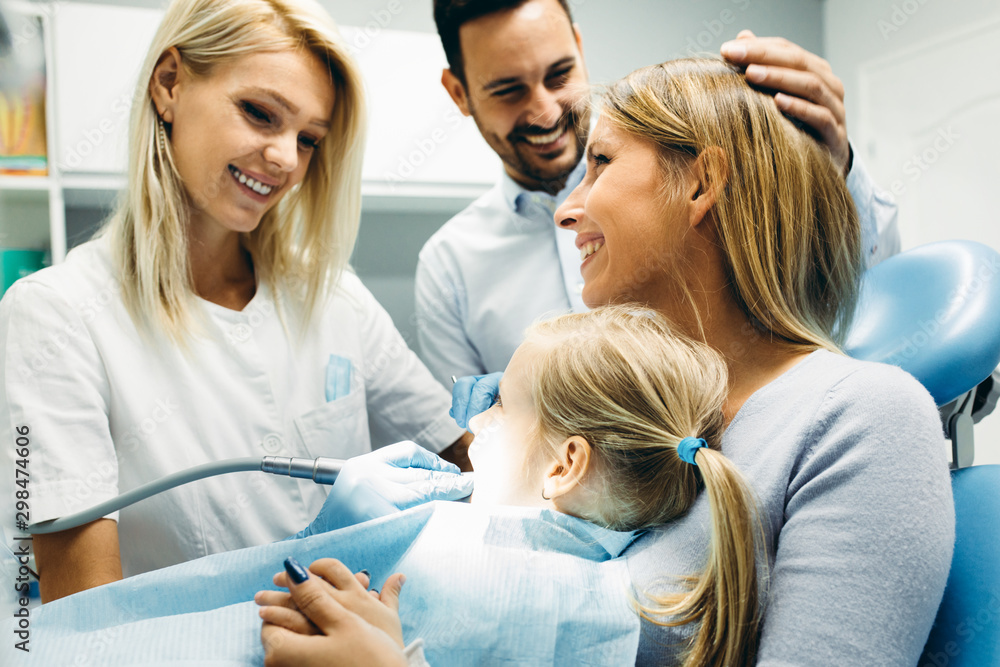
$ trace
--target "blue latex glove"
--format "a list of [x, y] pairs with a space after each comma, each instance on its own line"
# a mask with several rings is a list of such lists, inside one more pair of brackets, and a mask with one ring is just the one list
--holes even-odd
[[453, 388], [452, 406], [449, 414], [457, 423], [460, 427], [468, 429], [468, 423], [471, 418], [485, 411], [491, 407], [499, 390], [499, 383], [503, 373], [497, 372], [486, 375], [465, 376], [457, 380]]
[[308, 526], [292, 538], [300, 538], [345, 527], [404, 510], [417, 505], [436, 500], [459, 500], [469, 496], [474, 488], [471, 475], [461, 475], [459, 468], [411, 441], [403, 441], [348, 460], [336, 480], [318, 515]]

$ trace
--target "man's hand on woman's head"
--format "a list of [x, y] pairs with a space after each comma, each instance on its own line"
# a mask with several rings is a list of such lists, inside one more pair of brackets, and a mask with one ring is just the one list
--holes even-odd
[[754, 85], [776, 91], [775, 100], [780, 110], [812, 127], [816, 131], [830, 151], [835, 162], [845, 174], [850, 170], [851, 152], [847, 134], [843, 83], [833, 73], [829, 63], [822, 58], [783, 38], [777, 37], [756, 37], [749, 29], [738, 33], [737, 39], [724, 43], [721, 48], [722, 56], [734, 64], [746, 67], [746, 78]]
[[352, 574], [348, 568], [335, 559], [320, 559], [311, 564], [309, 578], [297, 584], [283, 571], [274, 576], [274, 583], [291, 591], [259, 591], [254, 599], [261, 607], [259, 614], [264, 622], [261, 632], [266, 667], [289, 665], [310, 667], [357, 666], [373, 667], [407, 665], [407, 659], [402, 652], [403, 642], [401, 624], [398, 613], [400, 591], [406, 577], [395, 573], [387, 580], [381, 593], [367, 590], [369, 579], [366, 573]]

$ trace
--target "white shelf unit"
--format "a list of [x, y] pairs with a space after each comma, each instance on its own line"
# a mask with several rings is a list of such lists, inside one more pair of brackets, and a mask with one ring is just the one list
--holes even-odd
[[[46, 111], [49, 176], [45, 177], [0, 176], [0, 245], [49, 250], [53, 264], [63, 260], [67, 250], [66, 209], [108, 209], [126, 183], [124, 171], [129, 106], [140, 66], [163, 13], [160, 9], [44, 0], [37, 2], [7, 2], [6, 11], [37, 18], [42, 22], [46, 59]], [[438, 81], [446, 61], [435, 34], [383, 30], [373, 37], [356, 28], [342, 27], [344, 37], [364, 72], [369, 100], [369, 134], [363, 177], [363, 205], [365, 213], [440, 213], [443, 220], [489, 188], [500, 173], [500, 162], [481, 138], [472, 120], [460, 116]]]
[[4, 4], [16, 50], [20, 41], [34, 34], [37, 25], [41, 28], [45, 56], [46, 78], [46, 143], [48, 154], [48, 176], [0, 176], [0, 246], [49, 251], [53, 262], [62, 260], [66, 251], [65, 210], [58, 175], [51, 158], [56, 141], [55, 134], [54, 82], [51, 69], [54, 55], [49, 5], [44, 4], [13, 1]]

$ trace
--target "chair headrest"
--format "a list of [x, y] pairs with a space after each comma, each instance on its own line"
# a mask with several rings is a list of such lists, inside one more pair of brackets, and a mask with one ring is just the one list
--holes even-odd
[[929, 391], [939, 406], [947, 404], [988, 377], [1000, 362], [1000, 254], [988, 246], [973, 241], [944, 241], [921, 246], [889, 258], [865, 273], [855, 319], [844, 349], [850, 356], [897, 365], [915, 376]]

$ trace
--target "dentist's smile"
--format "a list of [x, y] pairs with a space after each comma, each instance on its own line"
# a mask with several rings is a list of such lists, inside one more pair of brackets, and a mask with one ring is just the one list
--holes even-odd
[[232, 165], [227, 166], [234, 180], [243, 193], [256, 201], [263, 203], [268, 201], [272, 193], [278, 189], [278, 183], [268, 180], [257, 174], [244, 172]]

